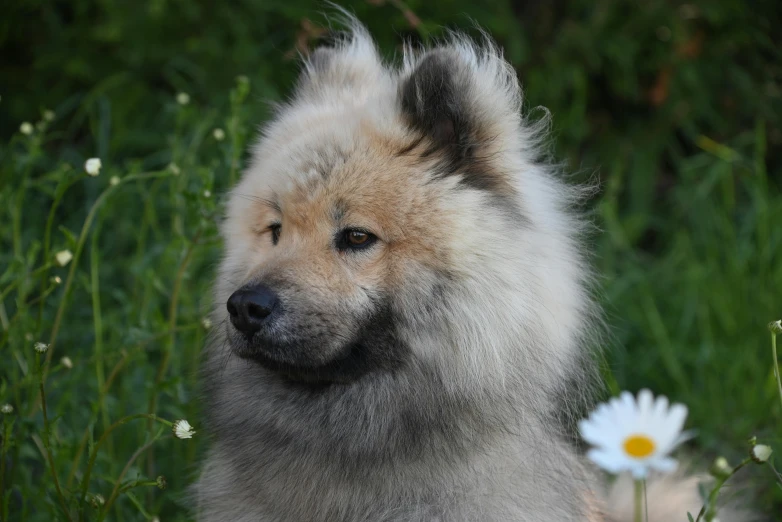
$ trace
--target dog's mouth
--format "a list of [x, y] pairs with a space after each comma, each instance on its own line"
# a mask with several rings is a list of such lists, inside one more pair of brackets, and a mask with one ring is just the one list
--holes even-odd
[[403, 365], [409, 352], [405, 346], [393, 339], [362, 339], [345, 345], [336, 351], [326, 360], [306, 356], [307, 351], [300, 346], [263, 346], [234, 338], [230, 342], [231, 348], [236, 355], [247, 361], [260, 366], [280, 376], [289, 382], [310, 387], [321, 387], [326, 385], [354, 383], [370, 373], [382, 371], [393, 371]]
[[263, 328], [248, 337], [231, 328], [226, 332], [231, 350], [242, 359], [258, 365], [291, 382], [312, 386], [353, 383], [370, 373], [381, 371], [394, 371], [406, 362], [410, 355], [410, 348], [397, 336], [393, 318], [386, 305], [377, 307], [375, 312], [364, 320], [360, 328], [356, 328], [357, 334], [351, 338], [345, 338], [341, 344], [331, 344], [336, 340], [332, 335], [330, 340], [322, 337], [307, 335], [306, 331], [279, 333]]
[[262, 349], [255, 349], [250, 352], [243, 350], [236, 352], [240, 357], [259, 365], [291, 382], [311, 386], [323, 386], [333, 384], [351, 384], [373, 369], [362, 356], [363, 350], [360, 344], [356, 343], [343, 348], [337, 356], [326, 362], [314, 361], [310, 364], [302, 362], [294, 362], [283, 360]]

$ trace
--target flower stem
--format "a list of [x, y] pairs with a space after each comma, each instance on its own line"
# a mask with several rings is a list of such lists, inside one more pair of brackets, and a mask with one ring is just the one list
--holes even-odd
[[635, 497], [634, 512], [634, 522], [643, 522], [643, 504], [644, 482], [643, 480], [634, 480], [635, 492], [634, 499]]
[[[96, 380], [96, 385], [98, 392], [97, 403], [102, 422], [103, 432], [110, 426], [109, 416], [106, 406], [103, 391], [105, 380], [105, 373], [103, 351], [103, 326], [100, 296], [100, 280], [99, 276], [100, 256], [98, 241], [99, 233], [102, 220], [98, 217], [93, 231], [90, 252], [90, 289], [92, 296], [93, 324], [95, 344], [94, 348]], [[113, 450], [110, 438], [107, 443], [108, 453], [113, 455]]]
[[90, 455], [86, 469], [82, 480], [81, 489], [79, 500], [83, 502], [86, 498], [87, 490], [90, 478], [98, 452], [105, 441], [114, 429], [132, 420], [143, 418], [162, 423], [170, 427], [174, 424], [153, 414], [134, 414], [120, 419], [110, 426], [101, 436], [95, 445]]
[[[161, 385], [166, 375], [176, 340], [179, 298], [182, 282], [193, 253], [199, 242], [203, 230], [199, 229], [188, 246], [183, 259], [178, 269], [172, 291], [172, 296], [169, 305], [169, 330], [170, 335], [157, 372], [152, 393], [148, 405], [148, 411], [152, 414], [156, 414], [157, 404], [157, 400]], [[150, 452], [147, 457], [147, 471], [150, 476], [154, 475], [154, 453]], [[148, 430], [152, 432], [152, 419], [148, 423]]]
[[[123, 490], [122, 485], [122, 481], [130, 468], [139, 456], [153, 445], [159, 439], [159, 435], [154, 437], [148, 442], [139, 448], [131, 457], [124, 467], [116, 481], [115, 485], [109, 498], [99, 517], [99, 522], [103, 521], [119, 495]], [[156, 485], [155, 481], [150, 481], [144, 484]]]
[[711, 522], [716, 517], [717, 511], [717, 503], [720, 490], [726, 481], [752, 460], [750, 458], [746, 458], [739, 464], [725, 477], [717, 479], [714, 486], [709, 494], [707, 502], [701, 509], [696, 519], [696, 522], [700, 522], [702, 519], [708, 522]]
[[772, 331], [771, 334], [772, 351], [773, 359], [773, 365], [774, 375], [776, 379], [780, 399], [782, 402], [782, 379], [780, 378], [779, 363], [777, 356], [776, 339], [777, 335], [775, 331]]
[[58, 500], [68, 521], [71, 521], [70, 511], [60, 486], [57, 469], [53, 459], [50, 438], [51, 426], [49, 422], [44, 385], [44, 377], [40, 360], [40, 356], [36, 353], [36, 371], [38, 374], [41, 405], [44, 427], [42, 440], [45, 450], [45, 457], [49, 465]]
[[[46, 355], [46, 361], [43, 370], [43, 376], [46, 377], [54, 351], [59, 331], [67, 305], [71, 288], [74, 281], [79, 258], [85, 243], [93, 221], [97, 213], [109, 196], [122, 185], [133, 180], [148, 179], [169, 176], [168, 172], [151, 172], [131, 175], [124, 177], [119, 184], [108, 188], [95, 200], [87, 215], [78, 238], [73, 258], [70, 263], [70, 269], [66, 278], [62, 295], [55, 317], [49, 340], [49, 349]], [[34, 405], [32, 414], [38, 405]]]

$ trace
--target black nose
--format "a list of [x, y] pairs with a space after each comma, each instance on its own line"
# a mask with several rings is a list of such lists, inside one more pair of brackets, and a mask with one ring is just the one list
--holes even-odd
[[232, 324], [247, 337], [252, 337], [269, 318], [278, 304], [279, 299], [276, 293], [264, 285], [245, 286], [233, 293], [227, 301], [227, 308]]

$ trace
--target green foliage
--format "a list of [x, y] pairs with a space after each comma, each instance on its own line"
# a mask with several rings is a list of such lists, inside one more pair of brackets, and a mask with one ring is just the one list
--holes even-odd
[[[216, 228], [222, 195], [236, 178], [257, 125], [269, 116], [268, 100], [283, 100], [296, 76], [296, 55], [314, 43], [324, 23], [323, 4], [298, 0], [192, 1], [8, 0], [0, 18], [0, 115], [0, 404], [9, 403], [16, 411], [3, 415], [0, 505], [2, 521], [64, 519], [62, 502], [75, 518], [124, 520], [187, 520], [185, 489], [194, 476], [205, 439], [177, 440], [146, 416], [110, 429], [126, 416], [152, 412], [165, 419], [185, 418], [200, 429], [196, 378], [219, 245]], [[716, 1], [700, 5], [661, 1], [566, 0], [525, 3], [454, 0], [442, 2], [375, 0], [348, 5], [377, 37], [384, 54], [392, 60], [403, 37], [427, 41], [451, 26], [474, 32], [473, 19], [499, 41], [523, 81], [530, 118], [541, 117], [540, 105], [552, 111], [556, 158], [564, 158], [576, 181], [599, 178], [602, 191], [590, 204], [600, 232], [591, 239], [612, 335], [605, 354], [606, 374], [613, 389], [650, 388], [690, 407], [689, 425], [699, 432], [693, 448], [706, 461], [718, 453], [739, 461], [746, 437], [753, 433], [779, 447], [782, 414], [764, 324], [782, 317], [782, 199], [780, 192], [782, 126], [782, 44], [774, 32], [782, 20], [774, 2]], [[782, 509], [782, 496], [762, 467], [742, 469], [745, 481], [760, 490], [763, 512]], [[97, 178], [83, 174], [87, 157], [101, 157], [104, 167]], [[37, 364], [33, 345], [36, 340], [52, 344]], [[53, 255], [67, 248], [75, 257], [60, 268]], [[44, 423], [40, 390], [43, 377], [48, 414]], [[18, 132], [24, 120], [35, 125], [31, 136]], [[190, 94], [188, 106], [175, 102], [179, 91]], [[169, 489], [158, 490], [157, 476], [164, 475]], [[51, 477], [55, 468], [62, 496]]]

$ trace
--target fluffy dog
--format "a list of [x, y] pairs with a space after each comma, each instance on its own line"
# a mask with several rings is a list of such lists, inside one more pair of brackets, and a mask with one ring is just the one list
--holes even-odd
[[[521, 91], [514, 71], [494, 45], [455, 34], [431, 49], [406, 49], [401, 66], [384, 63], [367, 31], [356, 23], [333, 47], [317, 49], [306, 61], [293, 96], [266, 126], [241, 181], [230, 194], [223, 228], [225, 251], [216, 284], [216, 331], [207, 350], [204, 372], [210, 430], [215, 439], [195, 490], [199, 520], [209, 522], [444, 521], [602, 521], [623, 519], [567, 436], [572, 409], [589, 400], [595, 373], [589, 350], [598, 315], [589, 290], [589, 270], [579, 238], [586, 221], [573, 210], [584, 190], [567, 186], [538, 154], [542, 128], [523, 119]], [[699, 506], [694, 487], [674, 512], [682, 520]], [[668, 519], [650, 498], [650, 515], [658, 521]]]

